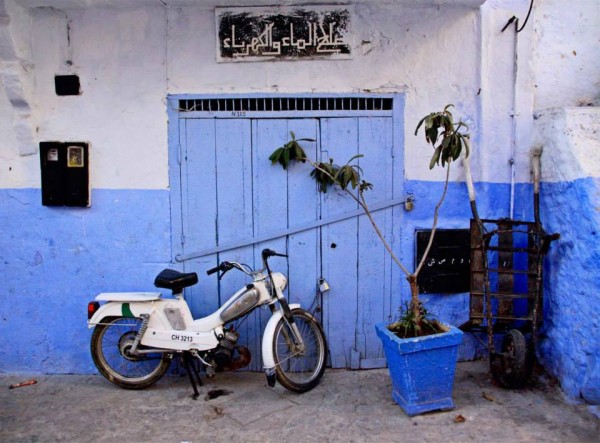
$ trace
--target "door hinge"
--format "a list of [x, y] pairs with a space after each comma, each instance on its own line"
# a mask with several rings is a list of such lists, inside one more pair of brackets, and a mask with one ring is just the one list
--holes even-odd
[[181, 244], [184, 245], [185, 243], [185, 235], [182, 234], [181, 237]]

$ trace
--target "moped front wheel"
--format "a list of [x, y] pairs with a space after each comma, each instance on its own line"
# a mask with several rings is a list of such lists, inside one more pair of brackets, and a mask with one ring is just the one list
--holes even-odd
[[140, 318], [116, 317], [117, 318], [106, 319], [94, 329], [91, 340], [91, 352], [94, 363], [101, 374], [109, 381], [123, 388], [130, 389], [142, 389], [151, 385], [161, 378], [169, 368], [171, 360], [168, 355], [163, 353], [141, 354], [133, 355], [131, 350], [142, 322]]
[[275, 328], [273, 346], [277, 381], [288, 390], [301, 393], [312, 389], [318, 384], [325, 370], [327, 357], [327, 343], [321, 326], [317, 320], [308, 312], [298, 308], [291, 311], [294, 322], [302, 339], [302, 343], [298, 343], [288, 321], [285, 317], [281, 318]]

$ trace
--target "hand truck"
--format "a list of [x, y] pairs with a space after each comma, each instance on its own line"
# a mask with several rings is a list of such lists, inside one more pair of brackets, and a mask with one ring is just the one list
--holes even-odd
[[[471, 240], [470, 289], [470, 320], [460, 327], [466, 332], [486, 331], [490, 366], [493, 377], [502, 386], [508, 388], [519, 388], [524, 386], [530, 377], [537, 347], [538, 331], [542, 321], [543, 275], [543, 260], [549, 249], [551, 242], [560, 238], [559, 234], [549, 234], [544, 230], [540, 220], [539, 209], [540, 154], [533, 156], [534, 194], [534, 221], [517, 221], [509, 219], [480, 219], [473, 198], [471, 204], [473, 215], [470, 225]], [[499, 352], [496, 347], [494, 335], [505, 333]]]

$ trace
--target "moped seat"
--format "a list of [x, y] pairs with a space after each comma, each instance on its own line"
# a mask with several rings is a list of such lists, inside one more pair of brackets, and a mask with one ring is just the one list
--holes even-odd
[[183, 273], [170, 269], [165, 269], [157, 275], [154, 283], [156, 287], [170, 289], [175, 293], [179, 293], [186, 287], [192, 286], [198, 282], [198, 277], [195, 272], [189, 273]]

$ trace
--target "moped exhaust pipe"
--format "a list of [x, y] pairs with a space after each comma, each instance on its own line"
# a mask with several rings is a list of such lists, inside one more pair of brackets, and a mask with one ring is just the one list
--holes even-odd
[[216, 372], [225, 372], [234, 371], [248, 366], [252, 360], [250, 351], [246, 347], [241, 345], [237, 345], [234, 349], [237, 350], [238, 355], [227, 363], [218, 367]]

